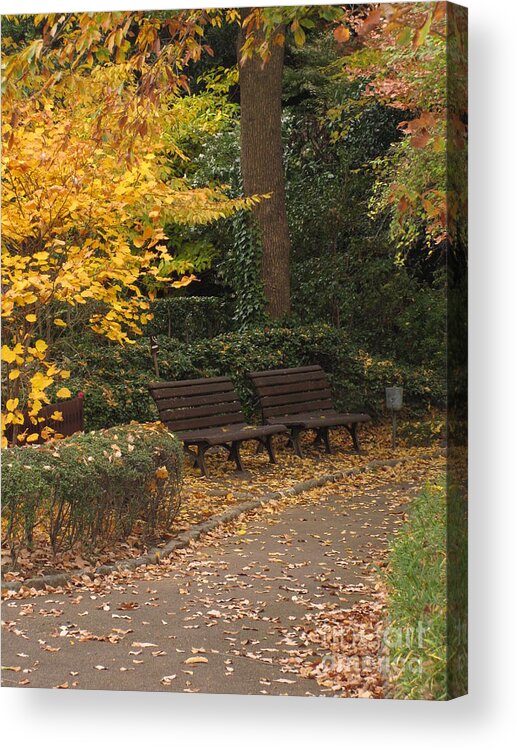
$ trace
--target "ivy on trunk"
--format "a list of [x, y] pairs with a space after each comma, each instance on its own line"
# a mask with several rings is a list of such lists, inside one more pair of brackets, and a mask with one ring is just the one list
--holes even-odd
[[[281, 133], [282, 95], [282, 78], [284, 59], [284, 46], [272, 45], [270, 57], [266, 62], [256, 53], [243, 62], [239, 53], [241, 121], [241, 171], [245, 196], [267, 194], [271, 197], [262, 201], [253, 209], [260, 229], [262, 248], [262, 273], [268, 313], [274, 319], [282, 318], [290, 313], [290, 283], [289, 268], [290, 242], [285, 197], [285, 184]], [[238, 51], [242, 48], [243, 39], [240, 33], [238, 41]]]

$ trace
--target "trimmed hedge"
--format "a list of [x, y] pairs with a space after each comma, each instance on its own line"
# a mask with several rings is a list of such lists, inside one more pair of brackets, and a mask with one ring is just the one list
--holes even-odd
[[[313, 325], [304, 327], [271, 326], [242, 333], [230, 333], [188, 345], [163, 337], [158, 337], [160, 347], [158, 356], [161, 380], [194, 378], [206, 376], [229, 375], [235, 383], [248, 418], [257, 417], [256, 399], [246, 375], [251, 370], [318, 364], [328, 373], [338, 407], [350, 410], [365, 410], [375, 416], [383, 413], [385, 385], [400, 384], [405, 387], [405, 402], [409, 410], [421, 411], [431, 406], [443, 406], [445, 402], [445, 372], [437, 373], [429, 369], [398, 365], [390, 360], [372, 356], [354, 345], [344, 331], [327, 325]], [[146, 388], [148, 382], [156, 380], [148, 344], [138, 342], [124, 349], [114, 346], [99, 346], [99, 340], [84, 340], [77, 345], [82, 347], [82, 356], [65, 361], [65, 366], [72, 371], [71, 389], [85, 392], [85, 428], [92, 429], [137, 420], [143, 422], [157, 419], [157, 413]]]
[[158, 299], [151, 303], [150, 310], [154, 317], [146, 326], [145, 331], [146, 335], [164, 335], [188, 343], [222, 334], [231, 327], [231, 311], [227, 300], [221, 297], [202, 297], [190, 296], [188, 297], [171, 297]]
[[55, 552], [70, 548], [79, 541], [87, 548], [95, 547], [97, 541], [126, 540], [138, 520], [144, 523], [144, 538], [151, 538], [158, 525], [169, 526], [179, 509], [183, 462], [182, 448], [175, 437], [159, 426], [131, 424], [97, 432], [79, 433], [63, 440], [50, 441], [42, 445], [2, 449], [3, 543], [10, 548], [14, 556], [21, 545], [30, 544], [36, 532], [44, 534]]

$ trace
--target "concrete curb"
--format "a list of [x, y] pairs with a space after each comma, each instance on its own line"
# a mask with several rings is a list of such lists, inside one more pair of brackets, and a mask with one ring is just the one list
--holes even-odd
[[124, 570], [133, 570], [146, 565], [155, 564], [169, 556], [178, 549], [184, 548], [204, 534], [235, 519], [241, 515], [277, 499], [301, 494], [306, 491], [337, 482], [346, 477], [362, 474], [372, 469], [391, 466], [416, 460], [428, 460], [446, 455], [446, 450], [439, 450], [434, 453], [420, 456], [384, 460], [373, 460], [362, 466], [325, 475], [298, 483], [286, 489], [267, 493], [255, 499], [243, 502], [192, 527], [187, 531], [179, 535], [162, 548], [154, 548], [141, 557], [124, 560], [112, 564], [99, 566], [95, 571], [80, 571], [42, 576], [23, 581], [1, 582], [1, 591], [18, 591], [22, 588], [42, 589], [48, 587], [64, 586], [74, 579], [84, 576], [91, 578], [100, 575], [105, 575]]

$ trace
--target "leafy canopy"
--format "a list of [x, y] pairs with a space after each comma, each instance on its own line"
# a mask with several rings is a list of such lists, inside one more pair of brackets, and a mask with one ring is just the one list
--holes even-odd
[[[29, 64], [39, 48], [33, 41], [26, 47], [11, 54], [7, 43], [5, 65], [7, 84], [2, 103], [2, 181], [3, 187], [2, 312], [5, 344], [1, 347], [6, 376], [6, 397], [2, 428], [23, 424], [22, 406], [26, 406], [35, 426], [42, 418], [37, 416], [43, 404], [49, 402], [48, 389], [59, 379], [66, 379], [69, 373], [57, 367], [52, 358], [52, 344], [84, 306], [88, 309], [87, 322], [94, 331], [121, 345], [132, 342], [149, 318], [146, 289], [160, 282], [183, 287], [193, 279], [190, 263], [176, 263], [168, 251], [164, 226], [168, 223], [191, 225], [210, 222], [250, 207], [257, 199], [229, 199], [221, 187], [191, 189], [186, 180], [171, 173], [167, 165], [171, 154], [182, 156], [169, 131], [165, 133], [162, 122], [174, 117], [178, 124], [187, 120], [188, 97], [180, 100], [177, 91], [162, 97], [145, 114], [145, 127], [141, 123], [141, 102], [133, 70], [119, 61], [94, 64], [90, 59], [65, 71]], [[34, 441], [38, 434], [25, 432], [16, 439]], [[65, 386], [56, 393], [60, 399], [71, 394]], [[10, 84], [19, 71], [16, 88]]]

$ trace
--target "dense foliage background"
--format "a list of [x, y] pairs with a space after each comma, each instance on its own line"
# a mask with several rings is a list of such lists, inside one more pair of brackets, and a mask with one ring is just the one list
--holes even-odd
[[[445, 164], [444, 112], [445, 10], [441, 7], [399, 5], [397, 11], [364, 5], [352, 10], [346, 6], [254, 10], [247, 16], [234, 10], [5, 18], [2, 25], [6, 58], [5, 179], [9, 212], [16, 212], [25, 166], [17, 151], [25, 131], [35, 140], [34, 172], [42, 175], [36, 194], [52, 193], [46, 163], [36, 164], [40, 146], [53, 132], [31, 122], [27, 103], [41, 97], [47, 117], [64, 137], [63, 163], [75, 137], [93, 167], [116, 174], [117, 187], [96, 195], [99, 179], [68, 203], [62, 225], [42, 239], [35, 227], [49, 224], [29, 192], [21, 200], [32, 216], [24, 230], [31, 240], [18, 240], [16, 218], [6, 217], [7, 297], [3, 384], [8, 406], [7, 420], [17, 426], [18, 410], [28, 404], [34, 414], [49, 395], [84, 392], [88, 429], [155, 417], [144, 385], [155, 376], [148, 335], [159, 336], [159, 377], [170, 378], [229, 373], [236, 381], [250, 415], [254, 406], [245, 378], [247, 370], [318, 362], [329, 372], [339, 405], [381, 414], [385, 385], [405, 384], [410, 409], [442, 407], [445, 401], [446, 271], [445, 250], [451, 238], [460, 257], [463, 227], [448, 239], [444, 226]], [[280, 305], [270, 298], [275, 269], [265, 266], [264, 219], [252, 195], [243, 200], [245, 108], [242, 72], [257, 44], [265, 65], [282, 45], [280, 130], [288, 233], [288, 288]], [[82, 84], [88, 86], [75, 117], [62, 120]], [[72, 241], [70, 272], [62, 279], [62, 248]], [[96, 232], [80, 222], [95, 205]], [[41, 303], [45, 278], [50, 302]], [[61, 34], [69, 43], [51, 42]], [[458, 118], [457, 138], [464, 124]]]

